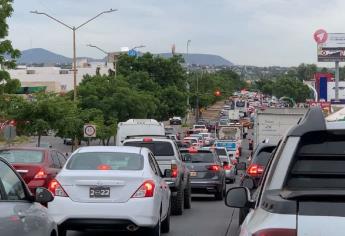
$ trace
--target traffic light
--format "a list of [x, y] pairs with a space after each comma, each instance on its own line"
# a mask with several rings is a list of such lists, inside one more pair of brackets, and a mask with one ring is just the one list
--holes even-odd
[[216, 97], [220, 97], [221, 95], [221, 91], [217, 89], [214, 94]]

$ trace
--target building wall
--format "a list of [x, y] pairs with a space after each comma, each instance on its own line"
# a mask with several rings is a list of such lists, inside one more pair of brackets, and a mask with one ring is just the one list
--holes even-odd
[[[57, 67], [26, 67], [28, 68], [23, 68], [11, 70], [9, 72], [12, 78], [20, 80], [23, 86], [48, 86], [47, 90], [53, 92], [57, 92], [68, 91], [73, 90], [73, 71], [68, 71], [68, 74], [60, 74], [61, 68]], [[83, 78], [87, 74], [92, 76], [96, 74], [97, 65], [91, 65], [91, 67], [85, 68], [77, 68], [77, 85], [81, 82]], [[104, 65], [100, 65], [100, 74], [108, 74], [108, 70], [112, 67], [105, 67]], [[34, 74], [28, 74], [28, 71], [34, 71]]]

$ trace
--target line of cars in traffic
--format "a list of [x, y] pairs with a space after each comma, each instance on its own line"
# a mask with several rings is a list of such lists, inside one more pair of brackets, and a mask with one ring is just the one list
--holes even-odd
[[0, 217], [6, 220], [0, 223], [1, 228], [7, 227], [6, 235], [38, 235], [65, 236], [69, 230], [106, 229], [134, 232], [138, 232], [143, 235], [159, 235], [170, 231], [170, 215], [182, 215], [184, 210], [192, 208], [191, 193], [204, 193], [214, 195], [216, 200], [221, 200], [225, 197], [227, 181], [235, 179], [234, 167], [225, 148], [212, 148], [214, 141], [210, 134], [206, 132], [198, 136], [198, 145], [194, 146], [187, 142], [181, 141], [178, 133], [174, 127], [166, 127], [161, 123], [154, 120], [131, 120], [119, 124], [119, 129], [117, 135], [118, 146], [109, 147], [97, 146], [79, 148], [69, 157], [52, 148], [11, 148], [0, 150], [0, 167], [7, 171], [0, 171], [0, 199], [4, 200], [7, 204], [0, 204], [2, 212], [8, 211]]

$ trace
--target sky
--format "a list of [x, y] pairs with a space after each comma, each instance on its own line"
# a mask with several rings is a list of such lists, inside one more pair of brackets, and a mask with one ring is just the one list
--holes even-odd
[[170, 52], [174, 43], [178, 52], [185, 53], [187, 41], [191, 39], [190, 52], [195, 53], [203, 53], [219, 55], [238, 65], [275, 66], [295, 66], [301, 63], [316, 63], [316, 44], [313, 38], [313, 33], [318, 29], [324, 29], [328, 32], [345, 32], [345, 0], [188, 0], [14, 0], [14, 13], [8, 21], [9, 25], [9, 39], [13, 41], [13, 46], [21, 50], [32, 48], [43, 48], [70, 57], [72, 56], [72, 31], [42, 15], [31, 14], [30, 11], [35, 10], [47, 13], [72, 26], [78, 26], [99, 13], [111, 8], [119, 11], [103, 15], [81, 28], [77, 32], [77, 55], [99, 58], [105, 57], [103, 53], [93, 48], [87, 47], [86, 44], [94, 44], [107, 51], [117, 51], [122, 47], [146, 46], [142, 51], [148, 51], [153, 53]]

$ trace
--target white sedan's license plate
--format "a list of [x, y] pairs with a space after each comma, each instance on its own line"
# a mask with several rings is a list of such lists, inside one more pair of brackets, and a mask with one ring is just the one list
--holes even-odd
[[110, 196], [110, 187], [90, 187], [90, 191], [89, 192], [90, 198], [109, 198]]
[[190, 176], [192, 177], [196, 177], [197, 176], [197, 172], [190, 172]]

